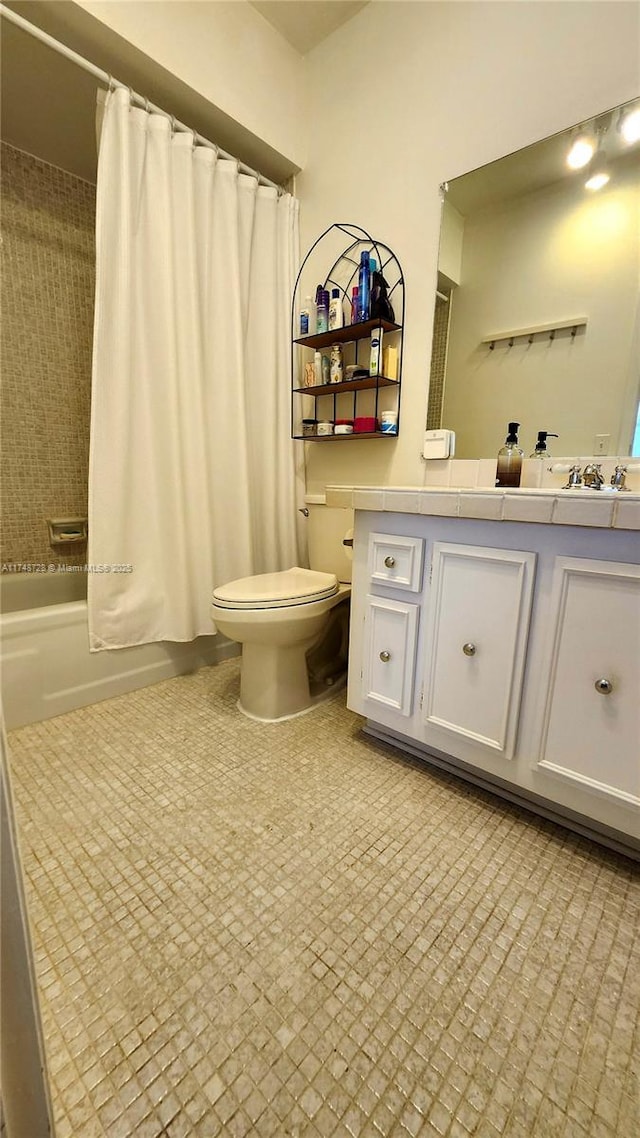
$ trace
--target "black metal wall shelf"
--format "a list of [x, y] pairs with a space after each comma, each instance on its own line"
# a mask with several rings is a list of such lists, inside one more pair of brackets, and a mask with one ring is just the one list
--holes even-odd
[[360, 440], [376, 438], [385, 439], [395, 438], [398, 436], [385, 432], [377, 431], [375, 432], [355, 432], [351, 434], [320, 436], [312, 436], [292, 435], [294, 439], [307, 442], [311, 441], [320, 443]]
[[372, 390], [378, 387], [387, 387], [392, 386], [399, 387], [399, 381], [382, 376], [359, 379], [326, 384], [309, 387], [298, 387], [293, 389], [295, 393], [303, 394], [313, 397], [318, 397], [322, 395], [337, 395], [346, 392], [356, 392], [366, 390]]
[[348, 325], [341, 328], [322, 333], [295, 339], [294, 343], [311, 348], [315, 350], [338, 343], [347, 343], [369, 338], [373, 329], [381, 326], [385, 332], [397, 331], [401, 330], [401, 325], [379, 318]]
[[[291, 438], [315, 442], [323, 442], [381, 438], [396, 439], [399, 432], [399, 422], [404, 310], [404, 279], [398, 259], [388, 246], [372, 237], [363, 229], [350, 223], [335, 223], [322, 233], [305, 256], [296, 280], [292, 301], [291, 320]], [[342, 303], [349, 302], [352, 286], [358, 282], [360, 252], [368, 250], [388, 283], [388, 294], [394, 309], [395, 321], [377, 318], [346, 325], [340, 328], [305, 336], [296, 335], [298, 314], [301, 307], [300, 285], [304, 275], [307, 288], [314, 289], [322, 277], [321, 272], [314, 272], [314, 264], [325, 265], [333, 256], [333, 263], [323, 282], [323, 289], [340, 289]], [[373, 329], [380, 327], [392, 338], [392, 344], [397, 350], [397, 379], [382, 375], [307, 386], [302, 381], [304, 348], [314, 352], [338, 344], [345, 346], [353, 345], [354, 364], [368, 368], [368, 361], [358, 361], [358, 344], [370, 339]], [[387, 391], [385, 410], [397, 410], [398, 427], [395, 433], [381, 431], [355, 432], [351, 434], [304, 435], [301, 430], [304, 400], [333, 399], [332, 415], [335, 422], [340, 404], [340, 417], [355, 419], [358, 415], [358, 404], [361, 394], [367, 409], [359, 414], [378, 421], [381, 409], [379, 396], [383, 389]], [[346, 236], [349, 242], [335, 255], [336, 243]], [[348, 415], [343, 396], [351, 395]]]

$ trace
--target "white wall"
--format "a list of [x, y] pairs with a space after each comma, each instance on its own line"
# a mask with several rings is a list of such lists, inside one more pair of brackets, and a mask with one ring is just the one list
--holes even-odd
[[[461, 285], [453, 296], [442, 425], [455, 429], [457, 458], [492, 457], [503, 443], [508, 420], [521, 422], [520, 441], [527, 455], [533, 450], [538, 429], [559, 433], [559, 440], [549, 440], [550, 452], [563, 455], [596, 453], [595, 434], [610, 435], [609, 454], [628, 454], [636, 414], [627, 390], [631, 382], [637, 404], [638, 362], [632, 355], [640, 260], [640, 229], [638, 221], [640, 175], [637, 160], [614, 163], [610, 183], [596, 194], [584, 189], [584, 174], [502, 204], [465, 219]], [[497, 342], [493, 351], [480, 342], [485, 335], [580, 316], [588, 316], [588, 325], [572, 340], [569, 329], [558, 334], [552, 343], [547, 336], [537, 336], [530, 346], [524, 338], [513, 343]]]
[[311, 154], [299, 181], [303, 250], [334, 220], [351, 220], [393, 246], [403, 266], [406, 280], [405, 342], [400, 437], [396, 440], [308, 444], [308, 487], [315, 493], [331, 482], [422, 484], [424, 469], [420, 456], [425, 417], [441, 203], [438, 184], [638, 95], [639, 57], [639, 8], [635, 3], [597, 2], [430, 3], [376, 0], [309, 54], [307, 79], [313, 102], [308, 124]]
[[126, 40], [297, 166], [305, 161], [307, 137], [301, 97], [304, 61], [297, 51], [245, 0], [217, 0], [210, 2], [182, 0], [76, 0], [76, 5]]
[[448, 200], [444, 200], [442, 210], [440, 240], [438, 263], [439, 272], [447, 278], [447, 283], [458, 285], [461, 281], [462, 267], [462, 259], [465, 219]]

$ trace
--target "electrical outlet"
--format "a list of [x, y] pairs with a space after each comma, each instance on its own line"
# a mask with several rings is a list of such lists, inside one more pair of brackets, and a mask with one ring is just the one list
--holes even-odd
[[594, 446], [593, 455], [609, 455], [610, 439], [610, 434], [597, 434], [594, 439]]

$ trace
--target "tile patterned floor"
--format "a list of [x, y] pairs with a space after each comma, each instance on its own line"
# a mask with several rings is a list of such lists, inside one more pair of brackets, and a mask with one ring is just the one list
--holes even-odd
[[366, 739], [340, 695], [310, 715], [279, 726], [258, 726], [237, 713], [238, 662], [234, 660], [11, 733], [10, 745], [59, 1138], [172, 1138], [256, 1135], [260, 1138], [424, 1138], [631, 1138], [640, 1132], [638, 1105], [640, 886], [633, 863]]

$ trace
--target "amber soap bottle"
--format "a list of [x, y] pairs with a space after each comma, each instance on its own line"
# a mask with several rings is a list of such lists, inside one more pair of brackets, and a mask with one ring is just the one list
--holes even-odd
[[496, 486], [511, 487], [516, 487], [520, 485], [523, 451], [518, 444], [518, 432], [520, 424], [516, 422], [509, 422], [508, 427], [508, 432], [504, 447], [499, 450], [497, 460]]

